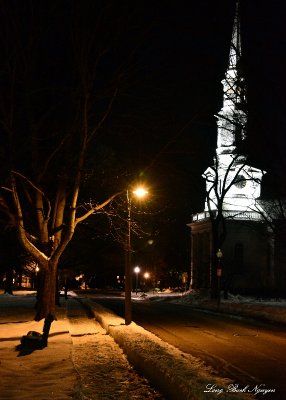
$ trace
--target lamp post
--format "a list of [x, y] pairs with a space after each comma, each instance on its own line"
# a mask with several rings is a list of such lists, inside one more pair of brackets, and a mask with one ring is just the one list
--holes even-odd
[[223, 255], [223, 254], [221, 250], [222, 249], [218, 249], [217, 253], [216, 254], [218, 260], [217, 269], [217, 276], [218, 294], [218, 306], [220, 306], [220, 302], [221, 298], [220, 293], [220, 288], [222, 271], [221, 264], [221, 259]]
[[136, 283], [135, 292], [137, 296], [138, 288], [138, 275], [140, 271], [140, 266], [139, 268], [138, 266], [134, 268], [134, 271], [136, 275]]
[[[125, 324], [128, 325], [132, 322], [132, 315], [131, 292], [132, 285], [131, 264], [131, 198], [130, 193], [128, 188], [126, 192], [127, 202], [127, 237], [126, 248], [125, 271]], [[133, 195], [139, 198], [145, 197], [148, 193], [143, 187], [139, 187], [131, 192]]]
[[145, 272], [144, 275], [145, 280], [144, 285], [144, 292], [147, 291], [148, 291], [148, 285], [149, 287], [148, 282], [149, 277], [150, 279], [150, 274], [149, 272]]
[[36, 265], [35, 270], [35, 276], [34, 289], [38, 290], [38, 285], [39, 287], [38, 282], [38, 272], [40, 271], [40, 267], [39, 269], [38, 265]]

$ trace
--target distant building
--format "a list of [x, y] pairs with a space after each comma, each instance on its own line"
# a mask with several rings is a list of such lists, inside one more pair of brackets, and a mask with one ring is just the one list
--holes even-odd
[[191, 229], [191, 287], [197, 289], [209, 289], [213, 291], [218, 289], [218, 281], [225, 291], [244, 294], [269, 295], [281, 295], [286, 294], [284, 287], [286, 283], [286, 264], [280, 260], [282, 246], [267, 221], [271, 207], [271, 203], [262, 202], [260, 198], [262, 177], [266, 172], [247, 164], [247, 159], [244, 147], [246, 134], [245, 129], [247, 120], [246, 113], [246, 89], [241, 67], [241, 42], [239, 12], [239, 4], [237, 4], [231, 43], [228, 67], [223, 82], [223, 106], [217, 116], [217, 146], [213, 165], [206, 170], [203, 175], [206, 181], [206, 197], [204, 211], [192, 216], [192, 222], [188, 225]]

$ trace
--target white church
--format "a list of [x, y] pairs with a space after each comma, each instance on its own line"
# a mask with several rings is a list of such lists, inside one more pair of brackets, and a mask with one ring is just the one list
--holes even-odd
[[205, 170], [203, 176], [206, 183], [206, 195], [204, 211], [192, 216], [192, 222], [188, 225], [191, 230], [191, 272], [190, 287], [194, 289], [205, 289], [213, 292], [222, 289], [226, 292], [264, 296], [272, 295], [279, 296], [285, 295], [286, 277], [286, 267], [281, 256], [281, 244], [267, 222], [269, 218], [269, 203], [264, 202], [260, 199], [262, 178], [266, 172], [249, 165], [245, 153], [246, 125], [247, 121], [246, 110], [246, 95], [245, 84], [241, 68], [241, 43], [239, 7], [237, 3], [227, 71], [222, 82], [223, 88], [223, 106], [217, 117], [217, 144], [213, 165]]

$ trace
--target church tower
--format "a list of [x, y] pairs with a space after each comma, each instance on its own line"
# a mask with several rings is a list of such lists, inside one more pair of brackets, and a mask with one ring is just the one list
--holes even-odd
[[[223, 105], [217, 116], [217, 144], [214, 156], [213, 165], [206, 169], [203, 175], [206, 181], [206, 195], [204, 211], [192, 215], [192, 222], [188, 225], [191, 229], [191, 273], [190, 286], [194, 289], [204, 289], [219, 292], [219, 281], [225, 291], [253, 292], [269, 285], [272, 272], [273, 249], [263, 217], [263, 210], [260, 205], [261, 182], [264, 172], [247, 164], [246, 145], [247, 103], [246, 89], [242, 66], [242, 55], [239, 1], [237, 1], [228, 62], [225, 76], [222, 81], [223, 89]], [[217, 268], [218, 260], [222, 258], [222, 268]]]
[[203, 176], [206, 180], [206, 184], [207, 196], [205, 204], [205, 211], [216, 210], [218, 206], [218, 201], [223, 198], [223, 209], [228, 210], [245, 212], [250, 211], [257, 207], [256, 200], [260, 195], [260, 186], [262, 177], [264, 172], [258, 169], [251, 167], [246, 164], [247, 157], [244, 153], [244, 142], [246, 137], [247, 109], [246, 90], [242, 67], [241, 34], [240, 29], [239, 6], [239, 2], [237, 1], [227, 70], [222, 81], [223, 89], [223, 105], [217, 116], [217, 144], [216, 153], [214, 159], [214, 165], [206, 170]]

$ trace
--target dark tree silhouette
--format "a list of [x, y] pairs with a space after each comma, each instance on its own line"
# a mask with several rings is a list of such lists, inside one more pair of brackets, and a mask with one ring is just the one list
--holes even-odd
[[[19, 240], [25, 251], [38, 263], [40, 270], [40, 282], [35, 320], [45, 319], [42, 346], [47, 345], [50, 326], [56, 316], [55, 297], [57, 286], [57, 271], [59, 262], [78, 225], [92, 215], [102, 211], [119, 193], [109, 186], [103, 187], [98, 173], [101, 168], [93, 158], [93, 169], [86, 162], [88, 156], [93, 156], [98, 137], [103, 134], [105, 125], [120, 91], [127, 83], [126, 64], [132, 70], [130, 59], [126, 60], [120, 50], [122, 36], [126, 37], [128, 29], [126, 8], [110, 7], [102, 2], [88, 2], [83, 5], [75, 1], [70, 2], [69, 9], [62, 3], [47, 3], [43, 6], [36, 1], [19, 3], [12, 0], [1, 9], [1, 25], [4, 32], [1, 44], [2, 55], [1, 72], [4, 83], [1, 93], [0, 110], [1, 128], [4, 140], [1, 156], [3, 168], [2, 181], [1, 209], [9, 223], [16, 228]], [[80, 190], [88, 179], [94, 182], [93, 200], [80, 202]]]

